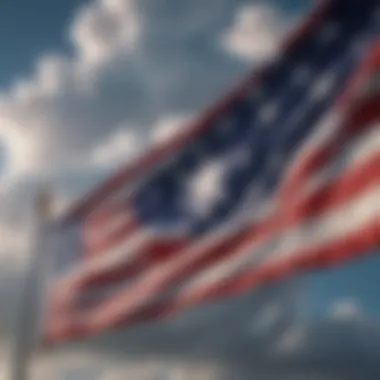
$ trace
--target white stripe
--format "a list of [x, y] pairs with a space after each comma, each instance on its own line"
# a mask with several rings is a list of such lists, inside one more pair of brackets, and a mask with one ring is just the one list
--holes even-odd
[[345, 168], [352, 168], [360, 166], [371, 159], [375, 155], [380, 153], [380, 123], [376, 123], [376, 124], [366, 127], [364, 133], [360, 134], [350, 143], [342, 147], [342, 153], [336, 158], [327, 164], [327, 166], [321, 169], [316, 175], [312, 177], [306, 187], [301, 189], [305, 193], [301, 195], [306, 195], [316, 190], [325, 186], [339, 174]]
[[375, 186], [368, 190], [361, 196], [350, 203], [345, 205], [339, 209], [291, 229], [275, 236], [265, 242], [258, 245], [254, 243], [235, 254], [235, 257], [226, 259], [214, 266], [205, 270], [186, 284], [180, 292], [180, 296], [191, 294], [208, 286], [212, 286], [233, 276], [255, 265], [271, 263], [287, 259], [305, 249], [319, 247], [350, 234], [368, 222], [380, 216], [380, 198], [379, 194], [380, 190], [379, 186]]
[[375, 186], [368, 190], [358, 199], [328, 216], [311, 221], [289, 234], [285, 234], [279, 239], [281, 243], [279, 251], [276, 253], [276, 257], [272, 257], [269, 261], [273, 261], [279, 259], [288, 258], [304, 249], [311, 247], [323, 246], [350, 234], [355, 232], [360, 227], [380, 216], [380, 186]]
[[299, 170], [299, 166], [302, 166], [305, 160], [317, 151], [326, 146], [334, 139], [338, 132], [340, 124], [342, 119], [335, 109], [326, 113], [326, 114], [315, 128], [314, 132], [308, 137], [292, 159], [286, 169], [284, 175], [285, 180], [284, 185], [288, 185], [288, 179], [292, 178], [295, 173]]
[[81, 263], [76, 265], [59, 278], [56, 283], [56, 287], [57, 289], [69, 287], [71, 285], [81, 281], [84, 276], [100, 274], [118, 266], [130, 262], [140, 253], [140, 249], [146, 244], [151, 235], [149, 232], [140, 230], [139, 232], [131, 236], [124, 237], [126, 238], [108, 250], [103, 252], [87, 261], [81, 261]]
[[[132, 287], [122, 290], [118, 293], [114, 294], [112, 304], [101, 310], [95, 315], [93, 315], [93, 321], [96, 325], [97, 322], [101, 323], [108, 318], [122, 313], [127, 314], [132, 311], [141, 306], [146, 306], [148, 302], [156, 300], [156, 296], [161, 296], [154, 291], [155, 286], [173, 273], [178, 273], [178, 271], [195, 261], [203, 255], [203, 248], [213, 246], [215, 240], [222, 240], [225, 235], [223, 232], [227, 232], [226, 227], [223, 231], [219, 231], [219, 233], [214, 235], [212, 240], [210, 237], [201, 241], [192, 248], [182, 253], [180, 257], [176, 257], [160, 265], [158, 265], [149, 270], [148, 274], [140, 278]], [[228, 233], [232, 233], [231, 228]]]
[[[140, 254], [144, 254], [142, 250], [155, 240], [161, 238], [161, 232], [144, 228], [135, 233], [131, 236], [126, 236], [124, 240], [119, 243], [108, 250], [99, 253], [82, 267], [79, 273], [80, 275], [93, 274], [97, 274], [111, 271], [134, 261]], [[178, 231], [171, 231], [173, 234], [165, 236], [168, 240], [181, 238], [184, 234], [182, 229], [178, 229]]]
[[365, 132], [362, 134], [355, 140], [350, 149], [353, 151], [352, 156], [354, 156], [356, 162], [362, 162], [367, 159], [372, 155], [380, 152], [380, 122], [378, 121], [370, 126], [365, 128]]
[[79, 273], [92, 273], [94, 274], [111, 269], [123, 264], [133, 261], [140, 252], [140, 249], [145, 246], [152, 236], [152, 234], [148, 231], [140, 230], [132, 235], [133, 236], [128, 235], [122, 240], [108, 249], [99, 253], [83, 265]]

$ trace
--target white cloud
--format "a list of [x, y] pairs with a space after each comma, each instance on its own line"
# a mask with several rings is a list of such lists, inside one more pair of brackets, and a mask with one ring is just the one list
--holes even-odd
[[192, 361], [171, 360], [167, 360], [140, 360], [132, 361], [126, 365], [122, 366], [113, 366], [113, 368], [105, 372], [101, 379], [102, 380], [123, 380], [126, 378], [132, 378], [137, 380], [141, 380], [157, 378], [167, 378], [173, 380], [186, 380], [197, 379], [201, 380], [205, 379], [210, 380], [217, 380], [221, 379], [221, 370], [218, 365], [211, 363], [201, 363], [197, 361], [191, 362]]
[[[89, 161], [89, 165], [93, 167], [103, 167], [113, 169], [141, 155], [148, 145], [138, 133], [138, 127], [130, 125], [118, 127], [95, 146], [90, 154]], [[192, 117], [183, 115], [170, 115], [158, 120], [158, 122], [151, 127], [151, 145], [155, 145], [163, 143], [174, 137], [177, 134], [181, 134], [188, 130]]]
[[298, 351], [301, 349], [302, 345], [306, 343], [305, 340], [307, 332], [307, 329], [300, 325], [293, 325], [286, 330], [279, 338], [276, 342], [274, 349], [278, 354], [283, 355], [289, 355]]
[[139, 18], [136, 13], [135, 4], [134, 0], [98, 0], [83, 9], [77, 16], [70, 34], [79, 56], [80, 60], [87, 64], [98, 64], [111, 59], [114, 55], [118, 55], [123, 50], [130, 51], [135, 48], [141, 31], [141, 27]]
[[2, 120], [1, 115], [1, 108], [0, 111], [0, 139], [2, 142], [2, 147], [5, 151], [5, 166], [1, 174], [1, 183], [3, 187], [11, 181], [16, 175], [28, 172], [34, 164], [34, 163], [38, 158], [38, 150], [41, 144], [41, 140], [30, 131], [20, 129], [18, 124], [13, 123], [12, 120], [6, 119]]
[[282, 316], [282, 311], [283, 305], [278, 302], [272, 302], [262, 308], [258, 314], [253, 319], [250, 325], [250, 332], [254, 334], [261, 334], [266, 332], [278, 322]]
[[267, 4], [263, 3], [257, 3], [257, 4], [245, 6], [239, 9], [235, 16], [234, 22], [230, 28], [224, 33], [221, 39], [221, 43], [224, 48], [231, 53], [248, 60], [261, 60], [269, 58], [277, 52], [278, 44], [280, 38], [283, 34], [286, 27], [283, 17], [281, 17], [278, 10]]
[[82, 379], [117, 380], [123, 380], [127, 378], [142, 380], [161, 377], [173, 379], [202, 379], [215, 380], [220, 379], [220, 370], [219, 366], [213, 363], [177, 359], [158, 358], [142, 357], [143, 358], [134, 357], [126, 360], [125, 355], [116, 355], [111, 357], [104, 353], [93, 350], [80, 351], [72, 350], [57, 351], [52, 355], [40, 355], [33, 361], [31, 378], [36, 380], [41, 378], [58, 379], [64, 379], [78, 376]]
[[157, 124], [157, 126], [153, 128], [152, 135], [152, 140], [153, 144], [163, 143], [174, 137], [177, 134], [182, 133], [188, 130], [187, 127], [191, 125], [190, 122], [194, 119], [190, 116], [182, 115], [171, 115], [161, 119]]
[[349, 320], [361, 318], [364, 314], [361, 306], [359, 300], [348, 298], [340, 299], [336, 301], [331, 305], [330, 314], [333, 319], [342, 320]]
[[106, 358], [107, 357], [96, 352], [90, 351], [81, 351], [72, 349], [70, 350], [57, 350], [54, 354], [48, 353], [43, 354], [42, 352], [35, 356], [31, 368], [31, 379], [64, 379], [68, 378], [72, 375], [80, 375], [80, 379], [100, 379], [102, 375], [104, 368], [111, 367], [115, 364]]
[[94, 148], [92, 155], [90, 164], [102, 167], [102, 166], [114, 168], [136, 156], [142, 145], [137, 136], [134, 130], [130, 129], [120, 129], [110, 135], [105, 141], [101, 141], [99, 145]]

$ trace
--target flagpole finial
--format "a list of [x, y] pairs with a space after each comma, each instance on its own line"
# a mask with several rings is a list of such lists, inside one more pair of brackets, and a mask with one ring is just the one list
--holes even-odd
[[35, 211], [38, 217], [42, 219], [51, 219], [54, 215], [54, 195], [53, 191], [51, 187], [45, 184], [39, 187], [36, 194], [35, 199]]

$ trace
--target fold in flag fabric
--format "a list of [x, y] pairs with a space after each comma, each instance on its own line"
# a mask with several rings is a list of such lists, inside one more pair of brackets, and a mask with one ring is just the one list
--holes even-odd
[[235, 295], [287, 275], [340, 263], [377, 247], [379, 238], [380, 217], [380, 45], [378, 41], [380, 22], [380, 0], [334, 0], [319, 3], [285, 42], [275, 58], [245, 80], [193, 125], [128, 166], [93, 191], [58, 222], [53, 238], [56, 252], [53, 280], [49, 290], [44, 327], [44, 340], [50, 342], [77, 339], [116, 328], [156, 320], [204, 303]]

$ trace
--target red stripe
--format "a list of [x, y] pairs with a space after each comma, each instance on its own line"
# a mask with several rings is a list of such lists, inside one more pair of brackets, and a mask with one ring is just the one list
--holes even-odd
[[95, 274], [91, 273], [82, 277], [82, 290], [88, 287], [107, 285], [118, 282], [124, 278], [125, 278], [135, 275], [143, 270], [160, 262], [168, 260], [176, 252], [182, 251], [190, 243], [182, 238], [180, 239], [175, 239], [168, 241], [164, 241], [156, 240], [147, 242], [147, 244], [137, 255], [136, 260], [121, 262], [116, 267], [108, 268], [100, 273]]
[[[212, 107], [189, 128], [189, 132], [180, 136], [176, 136], [155, 148], [150, 151], [134, 163], [123, 168], [113, 176], [90, 192], [81, 200], [73, 206], [63, 218], [66, 220], [74, 219], [89, 212], [100, 204], [114, 192], [127, 183], [133, 181], [138, 176], [145, 172], [182, 147], [190, 140], [201, 134], [214, 125], [214, 122], [230, 109], [232, 105], [246, 95], [248, 90], [250, 90], [264, 79], [271, 66], [266, 64], [260, 70], [255, 69], [230, 93], [221, 99], [217, 104]], [[280, 49], [280, 53], [283, 54], [296, 47], [299, 42], [308, 34], [313, 32], [322, 22], [325, 16], [334, 2], [331, 0], [323, 0], [318, 2], [317, 6], [305, 17], [303, 22], [284, 40]]]
[[87, 257], [91, 260], [91, 258], [100, 255], [105, 254], [114, 247], [126, 240], [128, 237], [131, 238], [137, 233], [140, 228], [139, 223], [135, 220], [131, 220], [124, 223], [126, 224], [120, 226], [116, 229], [108, 234], [104, 239], [98, 241], [90, 239], [92, 241], [85, 241], [85, 253]]
[[361, 65], [354, 75], [348, 88], [339, 100], [339, 105], [343, 108], [348, 109], [356, 103], [358, 99], [358, 92], [360, 92], [362, 85], [367, 81], [371, 80], [373, 75], [380, 72], [380, 42], [376, 41], [373, 45], [368, 55], [366, 56]]

